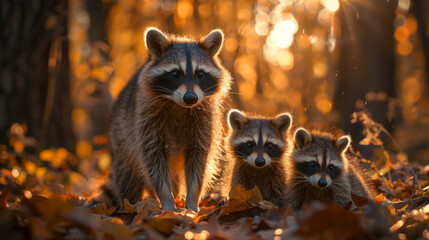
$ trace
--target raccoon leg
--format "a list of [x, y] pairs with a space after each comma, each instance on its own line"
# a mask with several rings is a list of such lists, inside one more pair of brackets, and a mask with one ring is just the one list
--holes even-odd
[[[147, 173], [153, 187], [153, 189], [161, 203], [163, 209], [171, 211], [175, 209], [174, 199], [172, 195], [169, 168], [167, 153], [163, 147], [152, 146], [152, 144], [148, 144], [144, 150], [145, 156], [145, 161]], [[165, 144], [160, 144], [160, 146], [165, 146]], [[153, 144], [157, 141], [152, 141]]]
[[186, 182], [187, 192], [185, 208], [198, 212], [198, 206], [203, 186], [204, 174], [205, 173], [208, 151], [199, 146], [188, 151], [185, 161], [185, 168]]
[[180, 192], [180, 184], [179, 179], [175, 174], [171, 180], [171, 185], [173, 196], [174, 197], [178, 197]]

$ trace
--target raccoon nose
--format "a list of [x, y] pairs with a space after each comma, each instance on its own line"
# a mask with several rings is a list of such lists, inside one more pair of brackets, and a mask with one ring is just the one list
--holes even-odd
[[262, 158], [259, 157], [255, 159], [255, 165], [259, 167], [261, 167], [265, 165], [265, 160], [266, 159]]
[[327, 185], [327, 180], [325, 178], [321, 178], [318, 182], [318, 186], [321, 187], [326, 187]]
[[195, 93], [191, 92], [189, 92], [184, 95], [183, 100], [186, 103], [184, 104], [191, 105], [197, 103], [198, 99], [198, 97]]

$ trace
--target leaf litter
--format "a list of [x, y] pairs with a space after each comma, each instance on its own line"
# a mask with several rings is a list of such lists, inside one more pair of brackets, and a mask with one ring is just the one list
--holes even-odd
[[423, 166], [408, 161], [406, 155], [397, 144], [384, 145], [385, 130], [363, 113], [355, 114], [355, 121], [363, 122], [367, 136], [361, 143], [371, 145], [375, 148], [372, 158], [366, 158], [352, 149], [351, 152], [367, 170], [378, 193], [373, 201], [352, 193], [351, 201], [346, 209], [333, 205], [316, 202], [296, 212], [287, 207], [278, 207], [262, 198], [259, 188], [247, 189], [240, 185], [234, 186], [229, 194], [229, 199], [222, 198], [217, 192], [212, 192], [200, 202], [200, 210], [196, 213], [184, 208], [184, 197], [176, 197], [175, 202], [178, 208], [174, 211], [162, 210], [155, 198], [147, 197], [134, 204], [124, 199], [124, 210], [101, 203], [90, 202], [99, 192], [99, 188], [107, 177], [108, 172], [99, 161], [105, 162], [108, 155], [106, 141], [96, 141], [83, 144], [85, 158], [77, 162], [78, 158], [63, 148], [45, 150], [36, 156], [31, 149], [35, 142], [26, 140], [25, 131], [16, 131], [20, 136], [11, 135], [12, 142], [20, 141], [25, 148], [18, 151], [12, 147], [0, 145], [0, 190], [0, 235], [13, 239], [145, 239], [344, 239], [429, 239], [429, 165]]

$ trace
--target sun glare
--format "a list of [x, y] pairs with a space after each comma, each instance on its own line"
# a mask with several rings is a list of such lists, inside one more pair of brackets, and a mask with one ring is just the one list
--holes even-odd
[[325, 7], [326, 8], [331, 12], [336, 12], [339, 8], [339, 1], [337, 0], [322, 0], [322, 3]]
[[297, 22], [291, 19], [290, 19], [279, 22], [275, 25], [273, 30], [270, 35], [270, 36], [274, 42], [278, 47], [285, 48], [290, 47], [293, 42], [293, 35], [297, 32], [298, 28], [298, 26]]

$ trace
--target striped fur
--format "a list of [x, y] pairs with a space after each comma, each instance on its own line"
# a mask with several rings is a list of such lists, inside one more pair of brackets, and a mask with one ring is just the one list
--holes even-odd
[[[286, 176], [286, 159], [290, 153], [290, 145], [287, 136], [292, 123], [292, 119], [290, 115], [286, 113], [280, 114], [272, 118], [257, 116], [250, 116], [237, 110], [231, 110], [228, 115], [229, 132], [226, 141], [227, 159], [229, 172], [225, 173], [224, 189], [225, 193], [237, 184], [243, 185], [247, 190], [257, 186], [261, 192], [264, 199], [272, 202], [278, 206], [282, 206], [285, 204]], [[258, 158], [263, 161], [263, 165], [256, 162]]]
[[364, 173], [352, 158], [348, 158], [345, 153], [350, 143], [350, 138], [347, 136], [336, 138], [331, 134], [326, 132], [313, 131], [309, 132], [302, 128], [298, 128], [294, 135], [294, 148], [289, 163], [290, 174], [287, 178], [288, 191], [287, 196], [287, 202], [296, 210], [300, 209], [303, 205], [315, 201], [319, 201], [325, 203], [334, 203], [345, 208], [351, 200], [351, 193], [368, 198], [373, 198], [374, 194], [373, 190], [369, 184]]
[[[220, 63], [218, 54], [223, 42], [223, 35], [220, 30], [216, 30], [200, 40], [191, 38], [166, 35], [154, 28], [146, 30], [145, 39], [149, 54], [148, 60], [121, 92], [112, 108], [109, 133], [111, 150], [113, 158], [111, 179], [107, 187], [109, 195], [115, 198], [110, 201], [121, 206], [125, 198], [134, 203], [141, 199], [143, 190], [156, 194], [164, 209], [171, 210], [175, 208], [173, 194], [177, 195], [186, 192], [186, 208], [197, 211], [200, 197], [212, 185], [213, 177], [217, 172], [221, 151], [221, 142], [223, 138], [222, 119], [222, 104], [229, 91], [231, 79], [229, 74]], [[197, 102], [189, 104], [184, 101], [185, 93], [194, 93], [198, 98]], [[206, 75], [202, 78], [198, 71], [203, 71]]]

